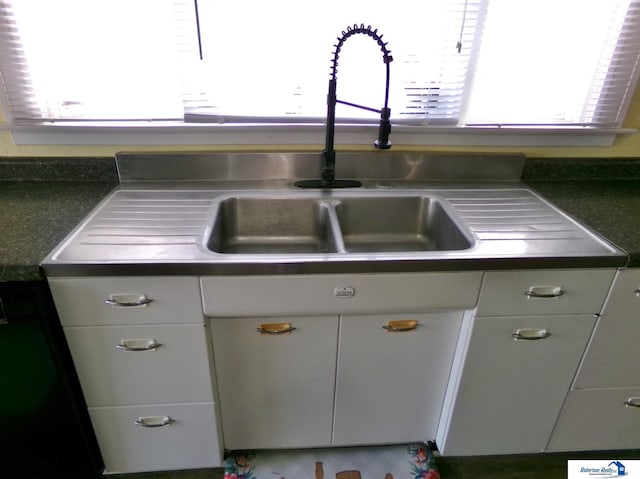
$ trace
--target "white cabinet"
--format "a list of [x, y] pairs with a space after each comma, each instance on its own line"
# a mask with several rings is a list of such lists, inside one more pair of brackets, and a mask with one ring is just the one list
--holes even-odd
[[562, 405], [575, 374], [614, 275], [614, 270], [534, 270], [522, 272], [490, 272], [485, 274], [476, 314], [465, 319], [437, 438], [441, 453], [449, 455], [505, 454], [539, 452], [545, 449]]
[[[205, 277], [201, 281], [205, 314], [211, 318], [215, 368], [219, 390], [221, 417], [225, 447], [233, 449], [328, 446], [426, 441], [434, 438], [464, 310], [476, 305], [482, 273], [456, 273], [380, 275], [311, 275], [251, 278], [233, 277]], [[272, 334], [257, 331], [263, 324]]]
[[201, 310], [198, 279], [187, 277], [129, 277], [125, 278], [50, 278], [49, 283], [70, 349], [104, 460], [106, 472], [115, 473], [220, 466], [221, 460], [211, 369], [211, 355], [209, 337]]
[[548, 447], [549, 450], [583, 450], [640, 448], [640, 356], [640, 348], [637, 341], [640, 336], [640, 269], [627, 269], [619, 272], [597, 325], [572, 389], [568, 396]]

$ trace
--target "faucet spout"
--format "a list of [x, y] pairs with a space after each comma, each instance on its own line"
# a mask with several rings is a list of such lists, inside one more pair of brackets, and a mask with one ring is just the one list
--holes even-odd
[[[360, 26], [356, 25], [347, 28], [338, 39], [332, 62], [332, 72], [328, 87], [325, 147], [322, 153], [322, 167], [320, 180], [304, 180], [296, 182], [296, 186], [306, 188], [333, 188], [356, 187], [361, 186], [361, 182], [354, 180], [335, 180], [335, 169], [336, 153], [334, 148], [335, 128], [335, 110], [338, 103], [381, 114], [378, 138], [374, 143], [376, 149], [388, 149], [392, 147], [388, 137], [391, 131], [390, 115], [391, 111], [388, 104], [390, 77], [390, 63], [393, 59], [387, 47], [387, 43], [382, 41], [382, 35], [378, 35], [377, 29], [372, 30], [371, 26], [365, 27], [362, 23]], [[346, 40], [356, 34], [366, 34], [377, 42], [383, 54], [383, 60], [386, 65], [386, 79], [384, 105], [382, 109], [376, 109], [349, 102], [338, 100], [336, 92], [337, 88], [337, 70], [339, 53]]]

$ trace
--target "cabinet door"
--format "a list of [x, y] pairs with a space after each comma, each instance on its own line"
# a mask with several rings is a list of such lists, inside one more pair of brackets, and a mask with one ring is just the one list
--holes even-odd
[[640, 388], [632, 389], [621, 389], [574, 390], [570, 393], [565, 403], [548, 447], [549, 451], [578, 450], [603, 450], [640, 448]]
[[[463, 312], [441, 312], [443, 313], [372, 316], [345, 316], [341, 317], [336, 388], [336, 396], [333, 445], [346, 445], [424, 441], [434, 439], [462, 318]], [[390, 323], [392, 329], [383, 329], [389, 321], [416, 321], [416, 329], [392, 331], [395, 323]], [[397, 327], [404, 329], [402, 322]]]
[[[338, 325], [338, 317], [289, 317], [281, 319], [265, 318], [215, 318], [211, 320], [215, 363], [219, 392], [219, 399], [225, 448], [230, 449], [263, 448], [283, 448], [325, 446], [330, 444], [333, 407]], [[295, 330], [278, 334], [278, 322], [289, 323]], [[269, 327], [275, 334], [257, 332], [262, 323], [272, 323]]]
[[[545, 448], [595, 323], [595, 315], [572, 315], [566, 316], [475, 318], [465, 360], [458, 381], [449, 423], [443, 440], [439, 438], [440, 448], [445, 455], [502, 454], [540, 452]], [[536, 336], [534, 330], [545, 330], [551, 335], [543, 339], [531, 340], [515, 340], [512, 336], [518, 329], [523, 336]]]
[[640, 387], [640, 348], [637, 343], [640, 336], [640, 269], [631, 269], [619, 272], [609, 297], [597, 325], [591, 342], [575, 383], [574, 388]]

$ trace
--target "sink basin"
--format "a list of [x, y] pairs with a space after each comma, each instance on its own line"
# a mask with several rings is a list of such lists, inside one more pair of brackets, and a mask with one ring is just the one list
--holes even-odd
[[233, 254], [326, 253], [336, 251], [334, 240], [336, 236], [331, 230], [328, 211], [328, 205], [314, 198], [273, 198], [236, 196], [222, 200], [219, 204], [207, 246], [213, 252]]
[[450, 213], [439, 198], [426, 195], [407, 195], [345, 194], [329, 195], [318, 193], [279, 195], [273, 196], [247, 193], [222, 197], [215, 202], [213, 221], [206, 243], [207, 249], [222, 254], [330, 254], [428, 252], [463, 250], [473, 246], [473, 241]]
[[445, 210], [441, 202], [431, 197], [369, 197], [342, 199], [337, 203], [335, 208], [339, 223], [346, 252], [384, 252], [461, 250], [471, 247], [471, 242]]

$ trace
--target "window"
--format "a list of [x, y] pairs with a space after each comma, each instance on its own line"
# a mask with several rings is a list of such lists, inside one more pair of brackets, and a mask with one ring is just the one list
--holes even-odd
[[[107, 124], [184, 125], [189, 122], [252, 126], [257, 124], [282, 125], [289, 131], [323, 122], [333, 45], [342, 31], [355, 22], [378, 29], [392, 53], [390, 102], [393, 124], [419, 135], [432, 128], [451, 127], [455, 130], [493, 127], [619, 129], [640, 73], [640, 0], [397, 0], [391, 4], [377, 0], [305, 2], [286, 0], [221, 2], [216, 0], [0, 0], [0, 72], [4, 93], [1, 100], [6, 119], [11, 126]], [[341, 52], [338, 69], [338, 98], [378, 109], [383, 106], [385, 68], [379, 47], [363, 34], [349, 38]], [[351, 124], [374, 123], [377, 114], [341, 105], [336, 112], [340, 122]]]

